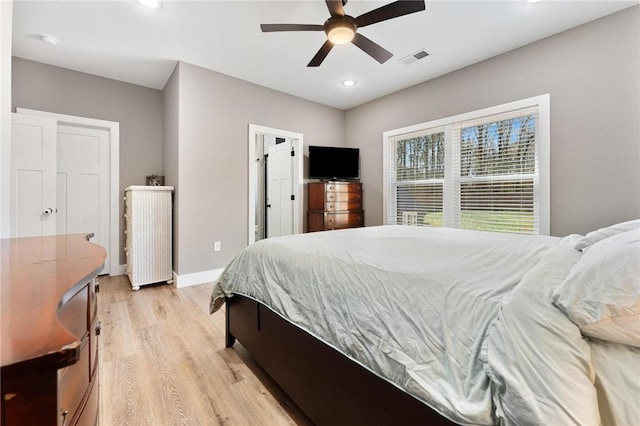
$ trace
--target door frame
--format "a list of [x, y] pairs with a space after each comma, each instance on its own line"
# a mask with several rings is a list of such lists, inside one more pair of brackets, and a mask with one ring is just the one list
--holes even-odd
[[293, 210], [293, 230], [294, 234], [302, 233], [303, 227], [303, 216], [301, 213], [303, 209], [304, 184], [303, 179], [303, 134], [295, 132], [263, 126], [253, 124], [249, 124], [248, 129], [248, 233], [247, 240], [249, 246], [255, 242], [255, 213], [256, 205], [255, 200], [256, 190], [256, 163], [255, 159], [256, 151], [255, 147], [256, 141], [256, 136], [260, 134], [264, 134], [293, 139], [292, 143], [296, 154], [296, 162], [293, 169], [294, 173], [294, 184], [296, 201]]
[[111, 121], [97, 119], [22, 108], [16, 108], [16, 113], [49, 117], [56, 119], [58, 123], [68, 125], [101, 129], [109, 132], [109, 160], [110, 186], [109, 203], [110, 265], [109, 264], [110, 275], [120, 275], [124, 274], [124, 266], [120, 264], [120, 235], [119, 174], [119, 123]]

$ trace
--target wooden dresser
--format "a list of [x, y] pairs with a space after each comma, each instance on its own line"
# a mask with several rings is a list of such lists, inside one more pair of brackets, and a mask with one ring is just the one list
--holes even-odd
[[359, 182], [331, 182], [316, 182], [308, 183], [308, 232], [311, 232], [364, 226], [364, 212], [362, 209], [362, 184]]
[[2, 403], [1, 424], [6, 426], [19, 425], [97, 425], [98, 405], [98, 336], [100, 332], [100, 324], [97, 318], [97, 293], [99, 289], [96, 277], [104, 264], [106, 253], [101, 246], [88, 242], [85, 234], [7, 239], [0, 240], [1, 272], [1, 381]]

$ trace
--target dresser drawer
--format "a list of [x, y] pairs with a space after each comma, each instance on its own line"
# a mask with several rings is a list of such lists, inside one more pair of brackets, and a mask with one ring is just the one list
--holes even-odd
[[351, 202], [356, 201], [361, 202], [362, 198], [361, 192], [326, 192], [325, 197], [326, 202]]
[[324, 213], [325, 218], [325, 222], [324, 224], [326, 229], [332, 229], [354, 227], [358, 227], [363, 225], [363, 212], [343, 212], [341, 213]]
[[97, 294], [96, 294], [99, 290], [99, 285], [98, 278], [95, 278], [89, 282], [89, 301], [88, 299], [89, 305], [89, 314], [88, 319], [89, 323], [93, 322], [96, 316], [97, 312], [96, 307], [97, 309]]
[[355, 210], [362, 210], [362, 204], [360, 200], [351, 200], [353, 201], [341, 202], [331, 202], [329, 201], [325, 203], [325, 210], [329, 212], [335, 212]]
[[89, 364], [90, 352], [88, 339], [84, 339], [80, 351], [80, 358], [77, 363], [65, 368], [59, 370], [59, 374], [60, 410], [61, 415], [64, 415], [67, 424], [72, 424], [72, 419], [80, 414], [78, 411], [89, 386], [90, 380]]
[[79, 339], [81, 339], [85, 336], [88, 329], [88, 296], [88, 286], [86, 285], [62, 306], [58, 312], [58, 316], [62, 324], [73, 334]]
[[99, 408], [98, 406], [99, 402], [99, 388], [96, 382], [92, 382], [88, 391], [89, 395], [85, 404], [80, 413], [78, 413], [78, 418], [77, 422], [75, 426], [97, 426], [97, 416]]
[[362, 184], [357, 182], [330, 182], [325, 184], [325, 192], [356, 192], [360, 193], [361, 191]]
[[101, 325], [100, 321], [96, 318], [91, 326], [89, 337], [89, 348], [90, 356], [89, 369], [91, 376], [91, 380], [95, 379], [94, 375], [99, 374], [97, 369], [98, 365], [98, 336], [101, 331]]

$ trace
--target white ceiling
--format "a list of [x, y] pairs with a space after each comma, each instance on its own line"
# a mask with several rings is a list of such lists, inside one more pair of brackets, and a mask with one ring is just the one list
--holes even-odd
[[[393, 53], [393, 58], [381, 65], [353, 45], [335, 46], [319, 68], [305, 67], [326, 39], [323, 32], [299, 32], [261, 33], [259, 23], [289, 23], [322, 24], [330, 15], [323, 0], [277, 1], [166, 1], [158, 11], [146, 8], [135, 1], [42, 1], [14, 0], [13, 55], [20, 57], [162, 90], [178, 60], [187, 62], [267, 87], [341, 109], [347, 109], [396, 91], [450, 72], [631, 6], [639, 1], [544, 1], [529, 4], [526, 0], [496, 1], [427, 1], [426, 10], [359, 29], [361, 33]], [[386, 4], [391, 1], [349, 0], [344, 12], [354, 17]], [[431, 55], [410, 65], [404, 65], [398, 60], [423, 48]], [[43, 32], [59, 39], [58, 46], [47, 45], [38, 39]], [[347, 78], [358, 80], [354, 87], [346, 88], [340, 83]]]

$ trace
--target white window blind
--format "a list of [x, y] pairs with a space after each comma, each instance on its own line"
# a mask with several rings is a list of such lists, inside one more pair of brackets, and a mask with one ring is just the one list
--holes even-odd
[[387, 166], [393, 176], [389, 189], [394, 195], [388, 199], [391, 203], [388, 210], [392, 216], [391, 221], [398, 224], [417, 225], [431, 224], [442, 225], [443, 199], [443, 186], [445, 170], [444, 130], [440, 129], [432, 129], [428, 132], [403, 135], [394, 139], [387, 147], [391, 151], [388, 156], [389, 162]]
[[[443, 226], [482, 230], [538, 234], [541, 230], [541, 212], [548, 216], [548, 206], [541, 210], [541, 199], [548, 199], [548, 189], [541, 194], [541, 173], [540, 160], [541, 147], [539, 104], [526, 100], [411, 127], [385, 135], [385, 197], [386, 223], [425, 226]], [[548, 116], [544, 123], [548, 127]], [[542, 151], [548, 155], [548, 148]], [[548, 176], [543, 180], [548, 184]], [[543, 110], [548, 112], [548, 105]]]
[[537, 201], [538, 174], [536, 141], [537, 127], [537, 108], [526, 108], [453, 124], [452, 128], [453, 154], [452, 166], [454, 187], [453, 191], [459, 194], [459, 208], [452, 211], [453, 221], [459, 228], [537, 234], [539, 230], [537, 210]]

